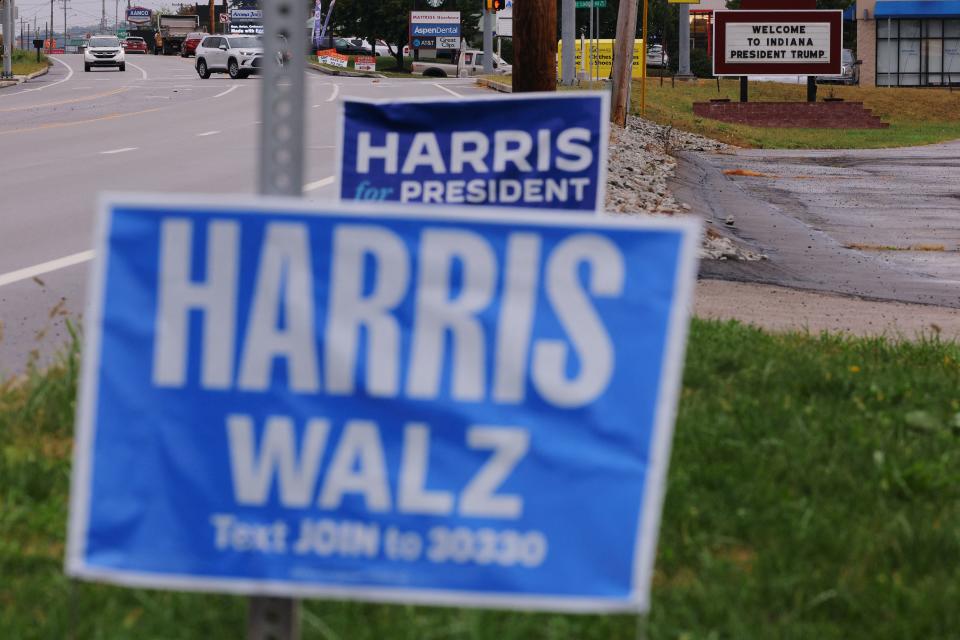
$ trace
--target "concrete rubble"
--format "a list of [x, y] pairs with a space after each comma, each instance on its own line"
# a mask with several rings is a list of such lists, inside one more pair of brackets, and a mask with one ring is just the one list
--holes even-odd
[[[728, 152], [736, 148], [719, 141], [654, 123], [631, 115], [625, 129], [611, 128], [607, 182], [606, 210], [611, 213], [632, 214], [639, 213], [666, 216], [690, 214], [690, 206], [675, 199], [668, 186], [668, 181], [676, 171], [676, 161], [672, 154], [678, 151]], [[705, 259], [755, 261], [765, 257], [738, 246], [728, 237], [707, 225], [701, 257]]]

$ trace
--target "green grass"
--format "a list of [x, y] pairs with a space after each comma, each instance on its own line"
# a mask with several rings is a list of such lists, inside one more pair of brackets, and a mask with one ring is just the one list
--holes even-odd
[[[677, 83], [673, 87], [669, 78], [665, 78], [661, 87], [659, 78], [652, 77], [647, 80], [646, 110], [645, 116], [651, 120], [741, 146], [765, 148], [882, 148], [927, 144], [960, 138], [960, 91], [951, 92], [945, 89], [870, 88], [818, 85], [818, 99], [833, 96], [850, 101], [861, 101], [885, 122], [891, 123], [889, 129], [867, 130], [765, 128], [731, 124], [696, 116], [692, 109], [693, 102], [704, 102], [717, 98], [739, 99], [739, 79], [721, 80], [719, 93], [716, 80], [700, 80], [695, 83]], [[749, 97], [751, 101], [806, 101], [806, 86], [767, 82], [750, 82]], [[641, 108], [641, 84], [637, 81], [633, 82], [632, 101], [633, 112], [639, 113]]]
[[[960, 625], [960, 346], [927, 339], [912, 343], [793, 334], [773, 335], [732, 323], [693, 322], [654, 583], [653, 608], [645, 629], [648, 638], [815, 639], [957, 638]], [[232, 640], [243, 636], [245, 604], [240, 598], [123, 589], [73, 582], [62, 576], [62, 564], [77, 355], [74, 350], [56, 368], [0, 386], [0, 635], [6, 640], [27, 638]], [[304, 609], [304, 638], [321, 640], [528, 639], [626, 640], [636, 637], [636, 620], [628, 616], [566, 616], [309, 601]]]
[[27, 75], [46, 68], [49, 64], [47, 57], [42, 53], [40, 57], [40, 62], [37, 62], [36, 51], [15, 50], [12, 55], [12, 71], [14, 75]]

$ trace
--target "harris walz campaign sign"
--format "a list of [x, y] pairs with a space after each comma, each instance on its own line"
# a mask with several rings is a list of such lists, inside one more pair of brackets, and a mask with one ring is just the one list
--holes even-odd
[[342, 200], [377, 200], [410, 203], [520, 207], [591, 212], [602, 210], [605, 192], [608, 132], [608, 93], [572, 92], [436, 100], [409, 99], [376, 101], [345, 100], [342, 106], [339, 167], [340, 196]]
[[700, 229], [689, 220], [641, 221], [527, 211], [388, 205], [309, 205], [288, 200], [178, 201], [165, 195], [109, 200], [101, 215], [88, 311], [68, 537], [67, 571], [74, 576], [128, 585], [241, 593], [572, 611], [645, 611], [648, 600]]

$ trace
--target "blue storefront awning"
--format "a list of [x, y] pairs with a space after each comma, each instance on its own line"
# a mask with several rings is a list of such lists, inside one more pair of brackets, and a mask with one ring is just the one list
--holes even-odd
[[886, 18], [960, 18], [960, 0], [889, 0], [885, 1], [881, 0], [876, 3], [874, 14], [877, 19]]
[[844, 10], [843, 17], [844, 21], [854, 21], [856, 18], [856, 3], [853, 3]]

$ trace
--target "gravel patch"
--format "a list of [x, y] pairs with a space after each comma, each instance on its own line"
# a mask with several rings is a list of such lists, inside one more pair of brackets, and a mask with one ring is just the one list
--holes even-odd
[[[709, 138], [657, 124], [635, 116], [629, 116], [626, 128], [612, 127], [609, 149], [606, 201], [606, 212], [625, 214], [644, 214], [670, 216], [690, 213], [690, 206], [675, 199], [667, 184], [677, 168], [673, 153], [680, 151], [717, 152], [731, 152], [735, 147]], [[766, 257], [739, 247], [730, 238], [709, 227], [705, 235], [701, 257], [705, 259], [732, 260], [760, 260]]]

